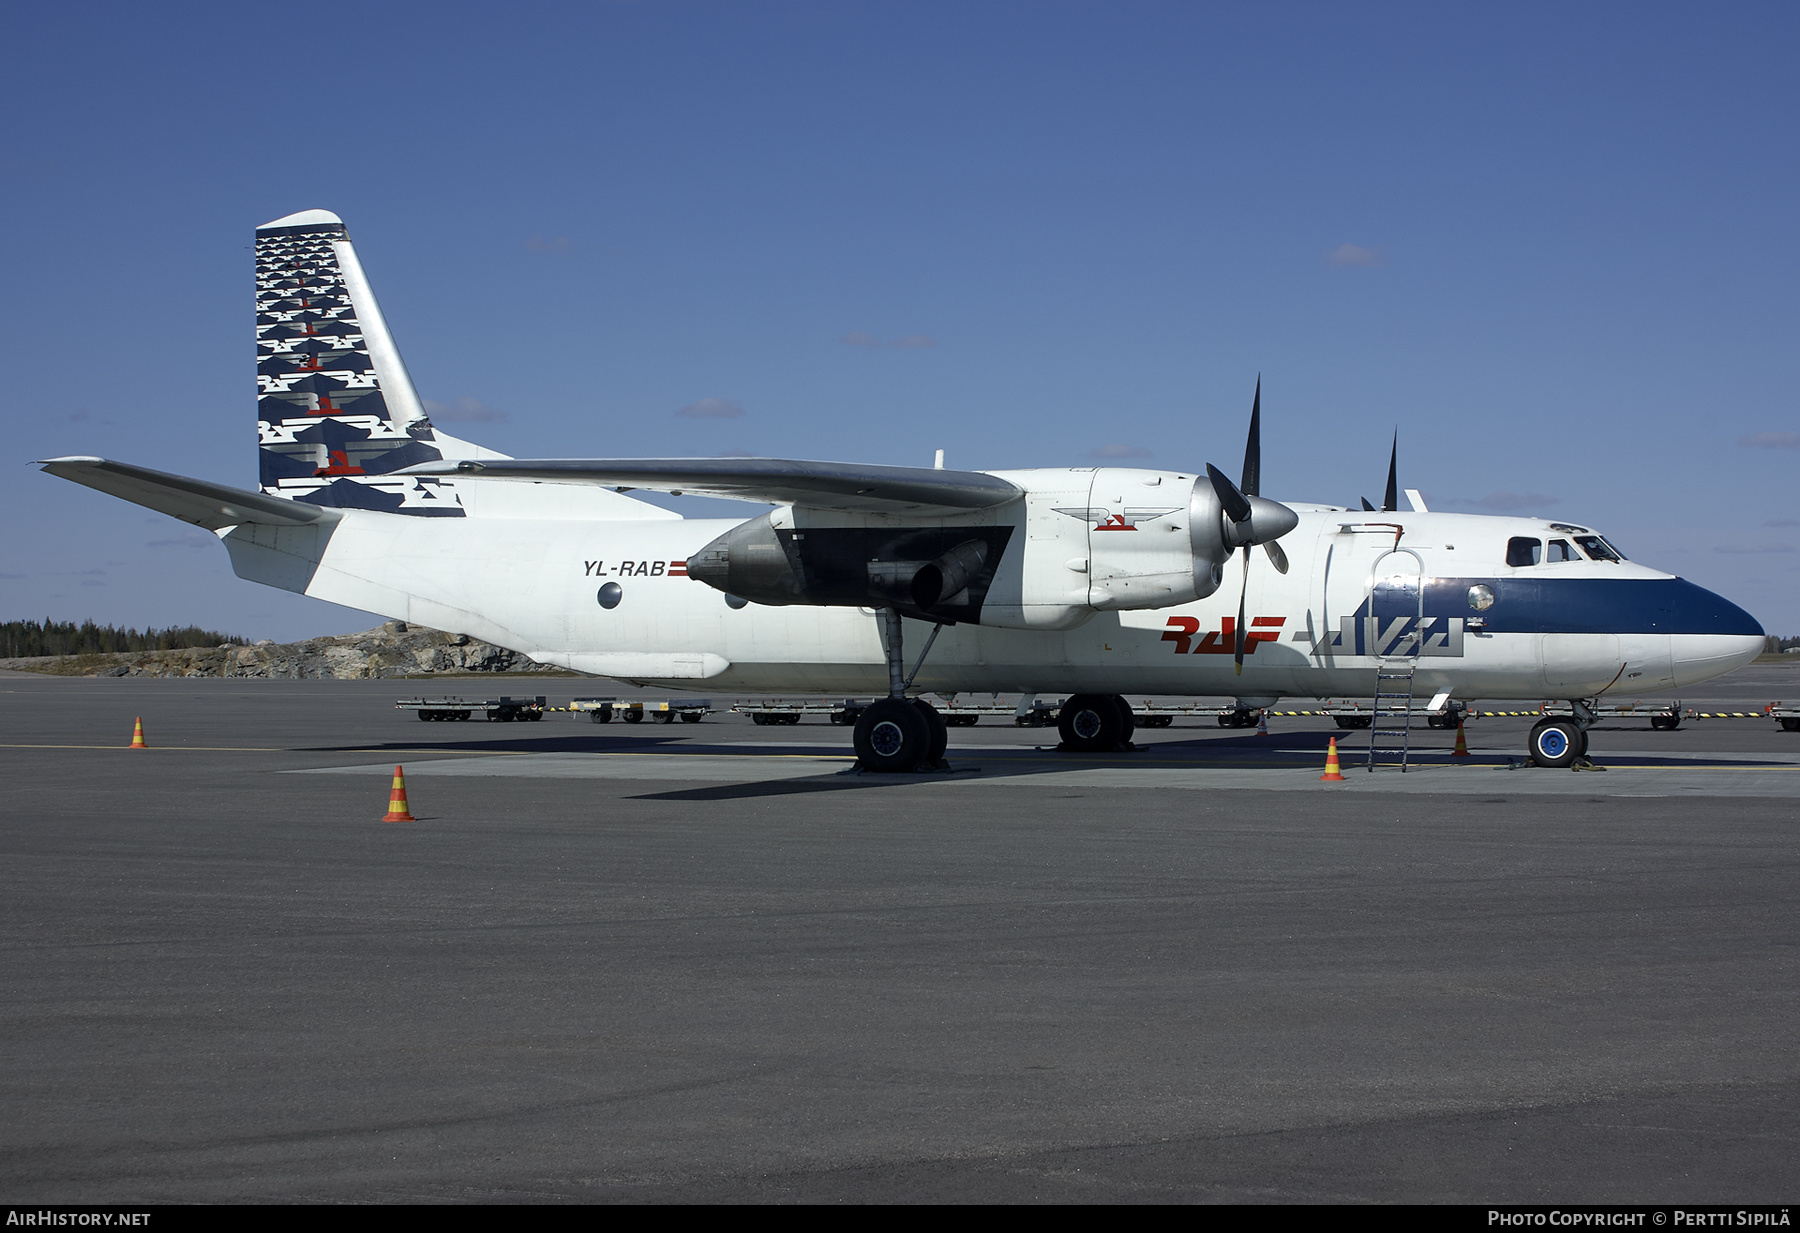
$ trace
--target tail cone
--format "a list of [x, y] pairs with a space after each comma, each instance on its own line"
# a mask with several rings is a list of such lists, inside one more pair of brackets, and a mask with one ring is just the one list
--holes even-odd
[[135, 723], [133, 737], [129, 749], [149, 749], [144, 737], [141, 717], [137, 717]]
[[394, 771], [388, 813], [380, 820], [384, 822], [409, 822], [417, 820], [410, 813], [402, 768], [397, 765]]
[[1319, 778], [1323, 781], [1342, 781], [1346, 778], [1342, 775], [1336, 745], [1335, 737], [1331, 737], [1328, 749], [1325, 771]]
[[1455, 746], [1450, 757], [1467, 758], [1471, 756], [1466, 744], [1463, 723], [1459, 721]]

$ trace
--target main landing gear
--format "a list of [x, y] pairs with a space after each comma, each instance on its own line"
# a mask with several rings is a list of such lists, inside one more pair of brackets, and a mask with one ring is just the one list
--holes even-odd
[[1137, 725], [1131, 707], [1121, 695], [1077, 694], [1066, 700], [1059, 714], [1058, 725], [1064, 749], [1075, 752], [1113, 752], [1131, 748], [1131, 738]]
[[949, 769], [945, 759], [948, 725], [938, 709], [921, 699], [908, 699], [905, 694], [942, 626], [935, 626], [910, 676], [904, 674], [901, 618], [895, 609], [883, 609], [889, 677], [889, 695], [864, 707], [856, 720], [852, 742], [862, 770], [885, 773], [911, 772], [923, 766], [933, 769]]

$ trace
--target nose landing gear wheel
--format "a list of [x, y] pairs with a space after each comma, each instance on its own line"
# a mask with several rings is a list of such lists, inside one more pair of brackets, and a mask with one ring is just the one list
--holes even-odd
[[1066, 701], [1059, 714], [1058, 727], [1064, 746], [1070, 751], [1091, 753], [1116, 751], [1122, 742], [1125, 726], [1118, 701], [1114, 695], [1074, 695]]
[[880, 699], [864, 708], [856, 723], [852, 744], [864, 770], [886, 773], [903, 773], [915, 770], [929, 753], [934, 743], [928, 720], [912, 702], [898, 699]]
[[1574, 723], [1559, 721], [1542, 721], [1531, 730], [1528, 747], [1531, 759], [1539, 766], [1554, 769], [1567, 768], [1586, 753], [1587, 742], [1585, 733]]

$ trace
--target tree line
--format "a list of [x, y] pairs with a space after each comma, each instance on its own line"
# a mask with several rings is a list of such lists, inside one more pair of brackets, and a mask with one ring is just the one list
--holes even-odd
[[117, 652], [138, 652], [248, 644], [245, 638], [191, 626], [160, 629], [148, 627], [142, 630], [98, 625], [90, 619], [81, 623], [45, 621], [10, 621], [0, 624], [0, 653], [10, 658]]

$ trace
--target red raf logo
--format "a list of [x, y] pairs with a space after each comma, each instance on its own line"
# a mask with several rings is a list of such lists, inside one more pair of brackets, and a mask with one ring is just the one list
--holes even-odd
[[[1222, 618], [1220, 630], [1207, 632], [1196, 647], [1190, 645], [1200, 626], [1199, 619], [1192, 617], [1178, 616], [1168, 618], [1168, 629], [1160, 635], [1162, 641], [1175, 643], [1175, 654], [1210, 654], [1231, 655], [1235, 653], [1236, 618], [1229, 616]], [[1245, 638], [1245, 655], [1253, 654], [1260, 643], [1277, 641], [1286, 617], [1258, 617], [1252, 618], [1251, 627]]]

